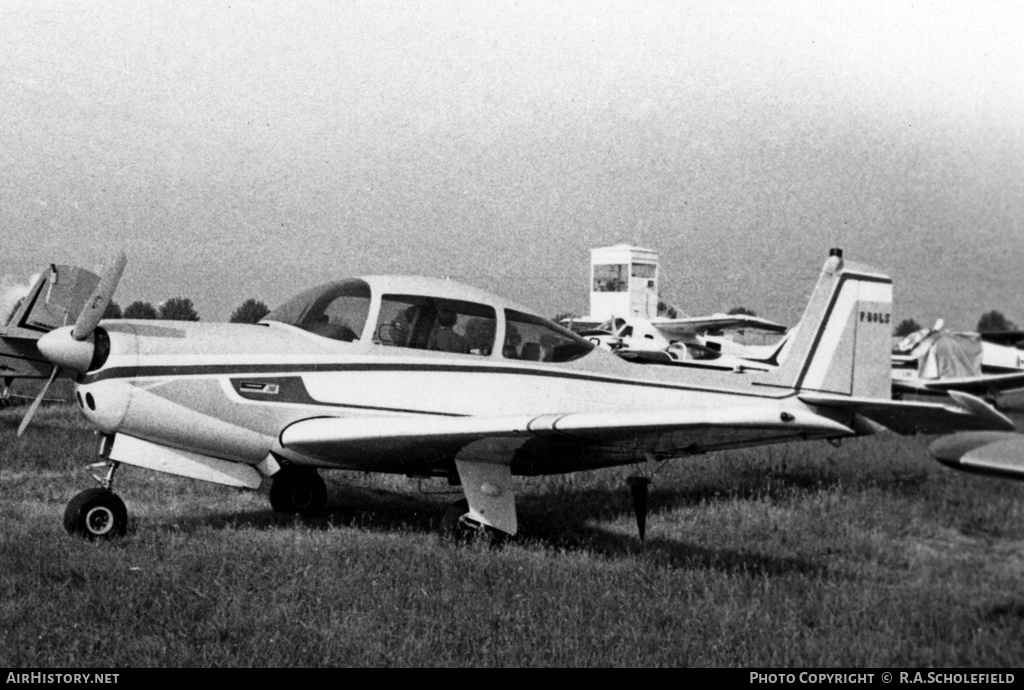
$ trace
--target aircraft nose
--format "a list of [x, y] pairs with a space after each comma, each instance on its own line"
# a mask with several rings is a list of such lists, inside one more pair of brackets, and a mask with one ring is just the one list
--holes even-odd
[[87, 339], [79, 341], [72, 337], [73, 326], [66, 326], [52, 331], [41, 337], [37, 343], [37, 347], [45, 358], [60, 368], [82, 373], [88, 370], [95, 352], [94, 337], [91, 333]]

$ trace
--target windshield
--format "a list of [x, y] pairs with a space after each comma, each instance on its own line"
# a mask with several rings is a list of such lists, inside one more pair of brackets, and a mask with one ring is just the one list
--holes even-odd
[[298, 327], [321, 336], [342, 341], [354, 341], [360, 338], [365, 326], [370, 306], [370, 286], [364, 281], [355, 279], [329, 283], [305, 291], [274, 310], [262, 320], [267, 321], [276, 321]]

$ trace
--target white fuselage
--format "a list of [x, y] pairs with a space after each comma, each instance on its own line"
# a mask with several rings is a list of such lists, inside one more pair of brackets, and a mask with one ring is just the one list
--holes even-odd
[[[584, 413], [689, 410], [695, 418], [757, 408], [802, 413], [808, 409], [787, 389], [758, 385], [756, 375], [684, 371], [630, 364], [600, 349], [567, 363], [511, 361], [496, 354], [485, 357], [400, 348], [369, 342], [338, 342], [280, 323], [253, 325], [112, 321], [103, 323], [110, 338], [110, 354], [103, 366], [78, 378], [77, 394], [84, 413], [101, 432], [122, 434], [216, 458], [253, 465], [263, 462], [273, 451], [292, 461], [315, 465], [408, 473], [443, 474], [449, 460], [432, 449], [421, 457], [390, 457], [386, 447], [329, 458], [294, 457], [280, 447], [279, 437], [288, 424], [318, 416], [362, 418], [400, 417], [441, 418]], [[620, 439], [588, 449], [588, 457], [553, 457], [549, 449], [519, 470], [529, 474], [632, 462], [651, 453], [667, 457], [698, 449], [713, 449], [825, 434], [800, 428], [748, 427], [725, 431], [709, 423], [707, 431], [691, 430], [681, 438], [668, 434]]]

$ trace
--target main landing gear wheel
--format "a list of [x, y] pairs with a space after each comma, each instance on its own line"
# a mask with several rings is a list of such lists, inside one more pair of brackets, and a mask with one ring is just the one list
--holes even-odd
[[108, 489], [100, 488], [92, 488], [77, 494], [67, 505], [64, 517], [64, 527], [69, 534], [91, 540], [110, 540], [123, 537], [127, 530], [127, 511], [124, 503], [118, 496]]
[[441, 518], [440, 531], [442, 538], [458, 543], [468, 543], [473, 541], [482, 540], [488, 541], [492, 546], [500, 545], [507, 539], [508, 534], [504, 532], [479, 523], [469, 518], [469, 506], [466, 498], [453, 503], [447, 507]]
[[325, 483], [315, 469], [307, 468], [284, 468], [273, 476], [270, 492], [270, 502], [273, 509], [278, 512], [299, 514], [305, 516], [316, 514], [324, 510], [327, 502], [327, 492]]

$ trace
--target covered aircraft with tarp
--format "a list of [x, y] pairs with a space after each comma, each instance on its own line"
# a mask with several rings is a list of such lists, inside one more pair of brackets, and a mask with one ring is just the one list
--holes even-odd
[[978, 333], [947, 331], [941, 319], [934, 328], [921, 330], [911, 334], [898, 343], [893, 349], [893, 393], [944, 394], [954, 390], [981, 395], [994, 402], [999, 395], [1024, 389], [1024, 351], [984, 341]]

